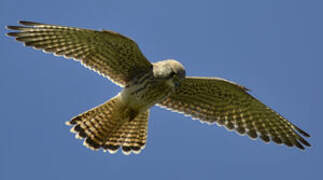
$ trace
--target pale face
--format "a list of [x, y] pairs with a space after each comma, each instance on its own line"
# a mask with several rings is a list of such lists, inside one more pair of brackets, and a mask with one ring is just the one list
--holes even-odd
[[165, 61], [160, 61], [156, 63], [153, 64], [153, 70], [154, 76], [156, 79], [160, 79], [167, 80], [167, 82], [172, 83], [175, 87], [180, 85], [180, 83], [185, 77], [185, 70], [183, 65], [177, 61], [175, 60], [163, 60]]

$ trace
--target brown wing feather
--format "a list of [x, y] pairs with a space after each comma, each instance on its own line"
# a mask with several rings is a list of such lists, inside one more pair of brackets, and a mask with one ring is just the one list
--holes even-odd
[[176, 92], [158, 105], [165, 108], [188, 115], [192, 117], [208, 123], [216, 123], [221, 126], [224, 125], [227, 129], [236, 131], [242, 134], [248, 134], [252, 139], [259, 137], [264, 141], [268, 142], [271, 140], [279, 144], [283, 143], [288, 146], [295, 146], [301, 149], [305, 149], [303, 145], [310, 146], [308, 142], [297, 133], [297, 132], [309, 138], [309, 134], [308, 134], [294, 125], [286, 119], [247, 93], [247, 89], [234, 83], [223, 79], [215, 78], [187, 77]]
[[8, 29], [17, 31], [7, 33], [7, 35], [15, 37], [17, 41], [23, 42], [26, 46], [30, 46], [56, 55], [81, 61], [82, 64], [110, 79], [121, 86], [124, 86], [132, 78], [136, 75], [149, 71], [152, 67], [151, 63], [144, 57], [136, 43], [132, 40], [118, 33], [110, 31], [99, 31], [63, 26], [51, 25], [25, 21], [19, 21], [24, 26], [7, 26]]

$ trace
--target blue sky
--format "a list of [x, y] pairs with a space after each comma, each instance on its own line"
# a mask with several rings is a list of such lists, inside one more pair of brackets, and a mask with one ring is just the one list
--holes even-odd
[[[0, 179], [6, 180], [19, 179], [127, 179], [224, 179], [319, 179], [323, 165], [322, 140], [323, 72], [323, 44], [322, 1], [279, 0], [269, 1], [250, 0], [184, 1], [165, 0], [157, 1], [148, 0], [142, 1], [82, 1], [72, 0], [38, 1], [0, 0], [0, 55], [1, 59], [0, 82], [0, 110], [1, 118], [0, 135], [1, 139], [0, 152]], [[188, 75], [209, 76], [217, 76], [231, 80], [250, 88], [252, 94], [313, 136], [308, 141], [314, 146], [304, 152], [271, 143], [266, 145], [259, 140], [253, 141], [246, 137], [242, 137], [223, 128], [202, 124], [187, 117], [156, 107], [152, 108], [149, 125], [148, 144], [140, 155], [125, 156], [121, 153], [111, 154], [91, 151], [83, 146], [80, 140], [75, 139], [64, 122], [72, 117], [101, 103], [117, 94], [121, 89], [106, 79], [72, 61], [46, 54], [24, 47], [5, 35], [5, 25], [16, 25], [18, 20], [26, 20], [96, 29], [107, 29], [119, 32], [136, 40], [146, 57], [152, 61], [173, 58], [182, 62], [186, 68]]]

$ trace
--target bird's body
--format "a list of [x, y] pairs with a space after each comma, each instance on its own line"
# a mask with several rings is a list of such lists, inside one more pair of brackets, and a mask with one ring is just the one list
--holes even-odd
[[185, 78], [185, 74], [184, 67], [178, 62], [174, 60], [164, 60], [154, 64], [152, 70], [143, 75], [135, 76], [121, 92], [120, 95], [123, 103], [127, 104], [128, 106], [141, 112], [142, 112], [148, 109], [152, 106], [166, 98], [173, 92], [175, 92], [176, 83], [172, 75], [172, 71], [163, 71], [160, 73], [155, 71], [161, 68], [160, 64], [173, 66], [181, 68], [184, 73], [182, 79]]
[[184, 66], [176, 60], [165, 60], [154, 63], [150, 63], [144, 56], [134, 41], [120, 34], [110, 31], [99, 31], [63, 26], [51, 25], [25, 21], [21, 21], [22, 26], [8, 26], [8, 29], [19, 31], [7, 33], [28, 46], [29, 46], [79, 61], [85, 66], [101, 74], [122, 87], [122, 91], [114, 97], [102, 104], [73, 118], [66, 124], [73, 126], [71, 130], [79, 138], [84, 138], [84, 144], [88, 147], [95, 150], [101, 149], [115, 152], [121, 147], [125, 154], [133, 153], [139, 153], [145, 146], [147, 138], [149, 109], [155, 105], [188, 115], [203, 122], [214, 123], [242, 134], [246, 134], [252, 138], [260, 138], [265, 142], [273, 141], [278, 144], [284, 144], [288, 146], [295, 146], [301, 149], [310, 145], [299, 133], [309, 138], [308, 134], [262, 103], [247, 93], [247, 89], [235, 83], [219, 78], [193, 77], [187, 77]]

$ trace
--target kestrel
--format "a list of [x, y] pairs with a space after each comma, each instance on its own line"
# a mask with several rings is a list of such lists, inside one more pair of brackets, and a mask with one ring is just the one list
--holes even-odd
[[29, 46], [60, 56], [73, 59], [104, 76], [123, 88], [121, 92], [106, 102], [71, 119], [66, 124], [72, 126], [71, 132], [75, 133], [76, 138], [84, 139], [84, 145], [93, 150], [101, 149], [114, 153], [121, 147], [124, 154], [139, 153], [145, 146], [147, 138], [149, 109], [155, 105], [180, 113], [210, 124], [215, 123], [220, 126], [224, 126], [229, 130], [233, 130], [242, 135], [246, 134], [254, 140], [258, 137], [267, 143], [272, 141], [278, 144], [284, 144], [291, 147], [295, 146], [303, 150], [305, 146], [312, 146], [301, 136], [310, 137], [310, 135], [293, 124], [273, 110], [249, 94], [246, 88], [233, 82], [224, 79], [213, 77], [188, 77], [182, 64], [175, 60], [166, 60], [150, 63], [142, 53], [134, 40], [115, 32], [106, 30], [99, 31], [63, 26], [53, 25], [24, 21], [20, 21], [21, 26], [6, 26], [9, 30], [17, 30], [6, 34]]

